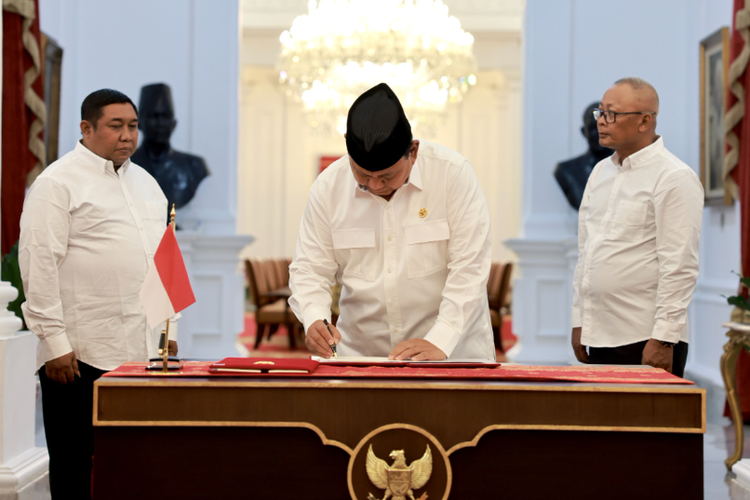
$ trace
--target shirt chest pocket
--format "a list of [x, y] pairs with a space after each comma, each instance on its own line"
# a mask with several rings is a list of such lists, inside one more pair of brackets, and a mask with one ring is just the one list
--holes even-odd
[[346, 276], [357, 277], [370, 281], [374, 281], [377, 264], [377, 257], [375, 245], [375, 229], [342, 229], [332, 231], [332, 240], [336, 259], [342, 267], [342, 274]]
[[166, 203], [158, 202], [144, 202], [146, 206], [147, 210], [147, 215], [150, 220], [163, 224], [165, 222], [167, 214], [167, 208]]
[[448, 262], [448, 244], [450, 237], [450, 230], [446, 219], [428, 222], [419, 223], [405, 227], [406, 245], [407, 268], [408, 278], [420, 278], [445, 269]]
[[644, 202], [620, 201], [616, 207], [607, 235], [609, 239], [620, 241], [634, 241], [643, 240], [646, 227], [646, 219], [648, 211], [648, 204]]

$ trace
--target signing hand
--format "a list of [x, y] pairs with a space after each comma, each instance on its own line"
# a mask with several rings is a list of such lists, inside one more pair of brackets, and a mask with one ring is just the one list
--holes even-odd
[[75, 375], [81, 376], [80, 373], [76, 357], [74, 351], [46, 362], [45, 365], [46, 374], [49, 379], [62, 384], [73, 383], [75, 380]]
[[178, 350], [178, 345], [176, 341], [170, 340], [168, 342], [168, 355], [171, 356], [177, 356]]
[[322, 320], [317, 320], [309, 327], [306, 334], [305, 343], [308, 350], [314, 354], [329, 359], [332, 355], [332, 351], [330, 345], [334, 342], [337, 346], [341, 339], [341, 335], [334, 325], [329, 323], [331, 334], [328, 333], [328, 329]]
[[579, 362], [584, 363], [589, 363], [589, 359], [587, 351], [585, 346], [581, 344], [581, 337], [582, 327], [576, 327], [572, 329], [572, 339], [571, 341], [574, 353]]
[[443, 360], [447, 357], [443, 351], [430, 342], [423, 339], [412, 339], [403, 341], [396, 345], [387, 358], [390, 359], [401, 360], [409, 358], [414, 361], [433, 360]]
[[644, 348], [642, 355], [642, 364], [652, 366], [658, 368], [662, 368], [672, 374], [673, 354], [673, 347], [667, 347], [661, 344], [661, 342], [653, 338], [649, 340]]

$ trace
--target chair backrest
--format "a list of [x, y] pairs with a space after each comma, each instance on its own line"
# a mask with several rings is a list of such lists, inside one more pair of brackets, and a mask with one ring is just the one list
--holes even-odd
[[249, 290], [249, 297], [251, 301], [256, 307], [260, 307], [259, 304], [259, 300], [260, 294], [259, 289], [258, 282], [252, 259], [245, 259], [245, 268]]
[[262, 267], [267, 286], [266, 292], [272, 291], [281, 287], [279, 279], [277, 275], [275, 263], [274, 259], [265, 259], [261, 261]]
[[261, 307], [270, 301], [264, 297], [262, 296], [271, 290], [268, 278], [267, 265], [264, 261], [257, 259], [250, 259], [245, 261], [248, 280], [250, 286], [251, 300], [256, 307]]
[[513, 265], [510, 261], [504, 265], [502, 272], [501, 280], [498, 297], [499, 301], [499, 307], [501, 308], [510, 304], [510, 298], [509, 293], [511, 286], [511, 278], [513, 269]]
[[277, 281], [279, 285], [277, 288], [286, 287], [288, 286], [289, 282], [288, 264], [286, 264], [286, 259], [274, 259], [273, 263]]
[[501, 285], [502, 279], [503, 264], [499, 262], [493, 262], [491, 266], [490, 275], [487, 283], [489, 307], [491, 309], [499, 311], [502, 304], [500, 300]]

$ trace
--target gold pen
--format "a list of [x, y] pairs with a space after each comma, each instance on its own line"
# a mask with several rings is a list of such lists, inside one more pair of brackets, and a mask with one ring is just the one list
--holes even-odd
[[[332, 351], [334, 359], [335, 358], [337, 358], [337, 353], [335, 341], [331, 345], [330, 343], [330, 347]], [[333, 338], [329, 323], [328, 323], [327, 319], [323, 319], [324, 323], [325, 324], [329, 334], [331, 335], [331, 338]]]

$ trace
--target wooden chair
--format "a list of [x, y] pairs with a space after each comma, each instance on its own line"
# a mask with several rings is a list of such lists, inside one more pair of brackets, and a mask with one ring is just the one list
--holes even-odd
[[509, 262], [503, 266], [500, 290], [499, 294], [500, 300], [500, 311], [501, 315], [507, 315], [511, 313], [512, 298], [511, 300], [512, 281], [511, 281], [514, 264]]
[[296, 334], [301, 325], [294, 314], [290, 309], [286, 299], [267, 295], [272, 291], [279, 288], [278, 283], [278, 278], [273, 261], [265, 261], [257, 259], [250, 259], [245, 261], [245, 266], [251, 293], [251, 299], [256, 307], [255, 318], [257, 329], [254, 347], [257, 350], [264, 336], [270, 338], [278, 329], [280, 325], [286, 326], [288, 332], [289, 344], [290, 349], [294, 349], [296, 345]]
[[490, 281], [488, 281], [488, 295], [494, 342], [497, 349], [504, 353], [501, 333], [503, 321], [503, 315], [509, 313], [510, 309], [509, 291], [513, 267], [512, 263], [508, 262], [503, 264], [499, 263], [493, 263], [493, 267], [497, 266], [496, 273], [490, 272]]
[[276, 276], [276, 278], [279, 283], [279, 288], [289, 286], [289, 265], [286, 259], [274, 259], [273, 262], [274, 269]]
[[487, 283], [488, 299], [490, 309], [499, 309], [500, 305], [499, 300], [500, 284], [502, 276], [502, 270], [503, 264], [499, 262], [492, 262], [489, 278]]

